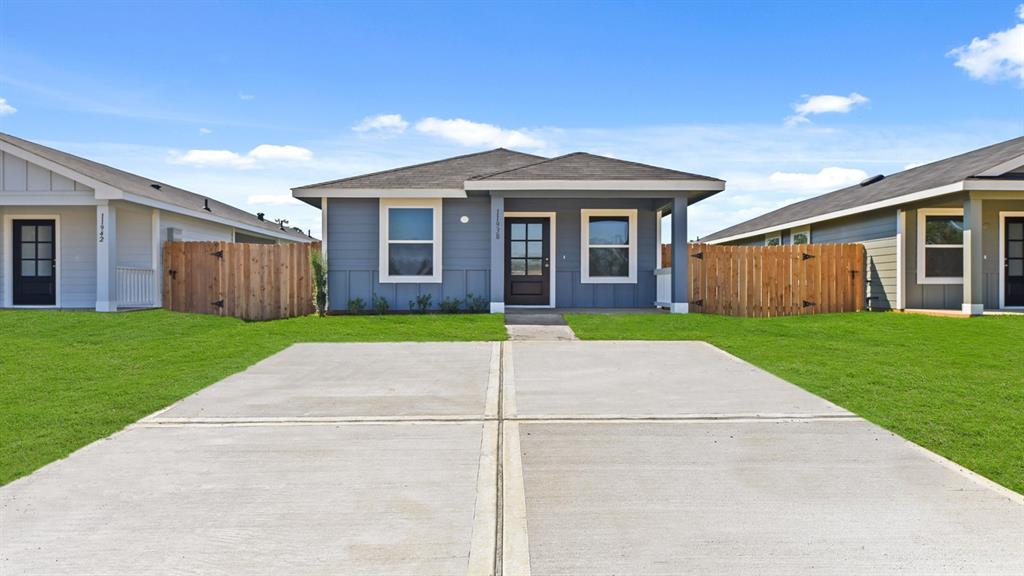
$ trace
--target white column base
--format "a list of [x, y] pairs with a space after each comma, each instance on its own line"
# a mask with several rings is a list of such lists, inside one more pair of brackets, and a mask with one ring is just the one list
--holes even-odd
[[984, 311], [984, 304], [978, 304], [962, 303], [962, 313], [967, 314], [974, 316], [982, 315]]
[[116, 302], [97, 301], [95, 309], [98, 312], [117, 312], [117, 306]]
[[490, 302], [490, 313], [505, 313], [505, 302]]
[[670, 312], [676, 314], [685, 314], [689, 312], [689, 303], [671, 303]]

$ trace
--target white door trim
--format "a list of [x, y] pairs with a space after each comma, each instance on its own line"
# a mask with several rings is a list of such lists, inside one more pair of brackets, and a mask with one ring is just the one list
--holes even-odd
[[1007, 217], [1024, 217], [1024, 211], [999, 211], [999, 230], [998, 259], [997, 263], [999, 272], [999, 297], [998, 301], [1000, 309], [1022, 310], [1024, 307], [1019, 306], [1009, 307], [1005, 306], [1005, 244], [1006, 222]]
[[[5, 214], [3, 221], [3, 231], [4, 249], [3, 253], [4, 279], [4, 293], [3, 306], [7, 308], [60, 308], [62, 296], [61, 275], [63, 256], [61, 252], [61, 235], [60, 214]], [[54, 248], [55, 264], [54, 279], [56, 292], [55, 297], [55, 304], [51, 306], [13, 305], [13, 249], [14, 245], [13, 230], [13, 220], [54, 220]]]
[[[555, 308], [556, 304], [556, 218], [557, 212], [504, 212], [504, 218], [526, 217], [541, 218], [545, 218], [549, 219], [549, 233], [550, 237], [549, 248], [550, 275], [549, 298], [549, 305], [510, 305], [506, 304], [504, 308]], [[507, 254], [503, 258], [503, 265], [508, 257]], [[507, 234], [507, 225], [504, 228]]]

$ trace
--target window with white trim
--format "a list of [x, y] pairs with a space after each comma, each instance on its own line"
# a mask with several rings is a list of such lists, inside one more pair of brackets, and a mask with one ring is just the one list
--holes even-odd
[[918, 259], [917, 272], [919, 284], [958, 284], [963, 282], [963, 239], [964, 221], [962, 209], [950, 208], [948, 209], [922, 209], [918, 211]]
[[765, 239], [765, 246], [778, 246], [782, 244], [781, 232], [775, 232], [773, 233], [766, 234]]
[[810, 225], [797, 228], [795, 228], [790, 231], [790, 245], [797, 245], [810, 244], [811, 240], [811, 234]]
[[415, 282], [420, 283], [441, 283], [441, 222], [442, 204], [441, 199], [391, 199], [381, 198], [380, 203], [380, 239], [379, 270], [380, 282], [389, 283]]
[[636, 283], [637, 259], [637, 210], [593, 209], [582, 209], [581, 214], [581, 283]]

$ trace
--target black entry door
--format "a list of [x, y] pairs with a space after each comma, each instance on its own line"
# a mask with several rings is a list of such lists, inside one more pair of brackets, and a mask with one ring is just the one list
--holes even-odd
[[51, 220], [15, 220], [13, 227], [13, 305], [54, 305], [56, 301], [56, 283], [55, 278], [56, 262], [55, 239], [55, 222]]
[[1004, 264], [1005, 280], [1004, 305], [1013, 307], [1024, 306], [1024, 218], [1007, 218], [1005, 222], [1005, 242], [1004, 251], [1005, 259]]
[[545, 218], [515, 218], [511, 217], [506, 219], [505, 281], [506, 303], [512, 305], [546, 305], [550, 303], [549, 219]]

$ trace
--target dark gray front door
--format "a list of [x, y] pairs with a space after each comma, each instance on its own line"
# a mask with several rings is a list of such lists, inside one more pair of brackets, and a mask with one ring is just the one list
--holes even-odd
[[1018, 217], [1005, 219], [1004, 274], [1004, 305], [1012, 307], [1024, 306], [1024, 218]]
[[56, 271], [55, 222], [51, 220], [15, 220], [13, 227], [13, 305], [54, 305], [56, 301]]
[[550, 222], [548, 218], [511, 217], [506, 219], [506, 243], [505, 276], [506, 303], [512, 305], [538, 305], [547, 306], [550, 302], [550, 262], [549, 258], [550, 232]]

